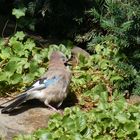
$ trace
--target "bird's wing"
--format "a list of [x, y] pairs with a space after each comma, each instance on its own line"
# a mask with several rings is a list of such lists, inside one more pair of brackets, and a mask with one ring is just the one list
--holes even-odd
[[[42, 82], [39, 81], [43, 79], [40, 79], [36, 81], [32, 86], [25, 90], [28, 91], [40, 90], [44, 88], [45, 88], [45, 84]], [[45, 79], [44, 78], [44, 80], [45, 80]]]
[[34, 83], [31, 87], [26, 90], [26, 91], [30, 91], [41, 90], [48, 87], [48, 86], [52, 85], [58, 81], [58, 80], [62, 78], [59, 76], [54, 76], [50, 78], [44, 78], [40, 79]]
[[1, 106], [5, 104], [15, 100], [23, 96], [24, 95], [26, 94], [24, 93], [29, 93], [28, 96], [30, 94], [31, 96], [33, 90], [34, 91], [38, 91], [46, 88], [51, 85], [53, 86], [53, 85], [57, 83], [57, 81], [60, 81], [58, 80], [62, 78], [59, 76], [54, 76], [49, 79], [45, 78], [43, 78], [38, 80], [29, 88], [25, 91], [19, 95], [18, 95], [14, 98], [7, 101], [1, 104], [0, 105]]
[[49, 89], [47, 90], [51, 90], [53, 87], [53, 91], [54, 91], [54, 87], [57, 91], [58, 89], [62, 91], [62, 92], [66, 92], [66, 90], [68, 86], [68, 80], [67, 82], [66, 78], [64, 74], [60, 74], [60, 75], [55, 76], [55, 78], [53, 82], [51, 81], [47, 82], [46, 84]]

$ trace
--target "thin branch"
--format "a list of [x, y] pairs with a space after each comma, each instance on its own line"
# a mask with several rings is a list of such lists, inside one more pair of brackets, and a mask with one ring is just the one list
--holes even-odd
[[2, 36], [4, 39], [4, 33], [9, 21], [9, 18], [6, 22], [2, 31]]

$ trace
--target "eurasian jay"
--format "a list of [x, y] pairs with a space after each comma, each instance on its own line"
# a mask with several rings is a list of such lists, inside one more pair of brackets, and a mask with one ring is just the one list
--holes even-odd
[[43, 102], [48, 107], [54, 110], [58, 110], [49, 104], [52, 103], [57, 103], [57, 107], [60, 107], [64, 99], [67, 97], [69, 84], [71, 79], [71, 73], [69, 69], [65, 66], [65, 64], [67, 61], [67, 60], [63, 53], [59, 52], [60, 51], [56, 51], [51, 54], [48, 67], [48, 71], [39, 79], [27, 90], [13, 99], [7, 102], [12, 102], [11, 104], [5, 107], [1, 110], [2, 113], [7, 112], [9, 112], [15, 109], [15, 108], [28, 100], [33, 99], [38, 99]]

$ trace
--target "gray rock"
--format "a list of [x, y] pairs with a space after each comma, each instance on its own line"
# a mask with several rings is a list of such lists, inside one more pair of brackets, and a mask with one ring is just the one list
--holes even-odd
[[[28, 103], [23, 104], [22, 106], [13, 111], [9, 114], [1, 114], [1, 108], [0, 111], [0, 137], [1, 137], [7, 140], [11, 140], [15, 135], [22, 134], [28, 134], [36, 130], [36, 129], [46, 127], [47, 125], [48, 120], [50, 115], [54, 113], [54, 111], [50, 110], [42, 104], [35, 100]], [[4, 99], [0, 99], [0, 104], [4, 102]]]

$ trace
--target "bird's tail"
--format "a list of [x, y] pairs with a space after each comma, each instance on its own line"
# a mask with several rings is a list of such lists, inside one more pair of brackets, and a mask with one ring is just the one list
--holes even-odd
[[[29, 94], [28, 93], [24, 93], [18, 96], [13, 99], [12, 98], [13, 102], [12, 103], [5, 107], [1, 110], [1, 113], [9, 112], [13, 110], [13, 109], [21, 104], [27, 100], [28, 100], [29, 96]], [[11, 101], [10, 99], [9, 103]], [[7, 101], [6, 103], [8, 103]]]

